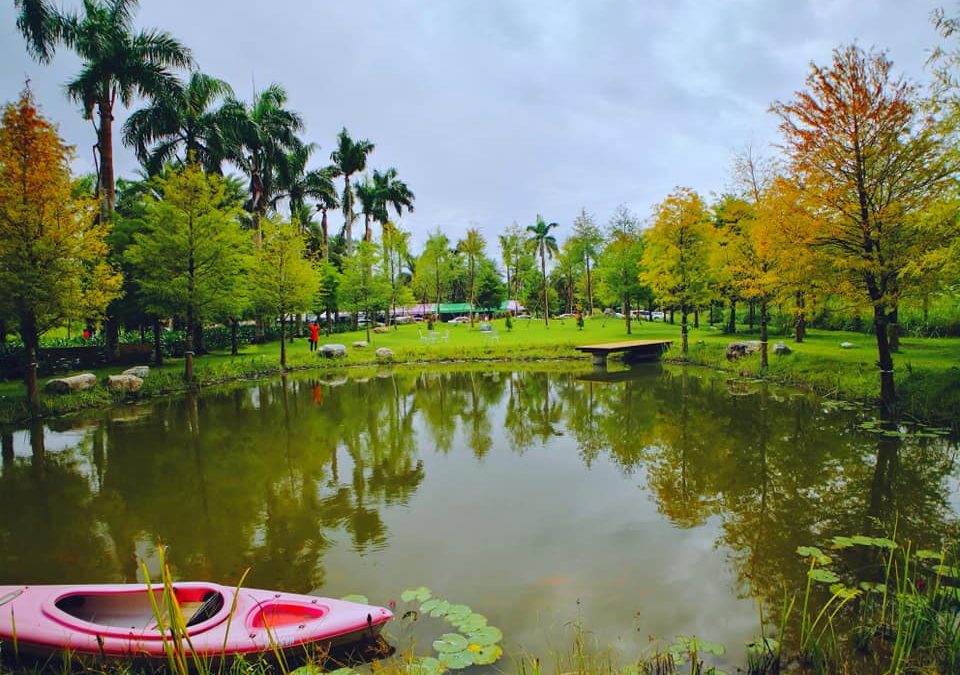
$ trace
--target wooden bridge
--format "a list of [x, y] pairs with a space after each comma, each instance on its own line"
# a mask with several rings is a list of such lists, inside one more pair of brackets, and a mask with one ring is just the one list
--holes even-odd
[[664, 351], [672, 344], [672, 340], [637, 340], [577, 346], [576, 350], [592, 354], [594, 366], [605, 367], [608, 355], [615, 352], [624, 352], [624, 360], [632, 362], [657, 360]]

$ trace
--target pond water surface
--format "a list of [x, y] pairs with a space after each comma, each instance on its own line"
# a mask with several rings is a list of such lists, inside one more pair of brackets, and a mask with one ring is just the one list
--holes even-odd
[[647, 647], [649, 635], [669, 640], [682, 633], [725, 643], [735, 656], [758, 629], [758, 597], [768, 613], [776, 611], [785, 586], [798, 588], [806, 574], [795, 547], [824, 544], [833, 535], [887, 533], [896, 519], [900, 537], [935, 548], [958, 514], [955, 446], [940, 438], [894, 438], [867, 433], [858, 427], [863, 414], [835, 408], [809, 395], [726, 378], [707, 371], [655, 366], [599, 376], [578, 366], [486, 366], [380, 372], [369, 378], [301, 376], [210, 389], [198, 395], [121, 408], [4, 433], [0, 497], [0, 584], [137, 581], [139, 558], [156, 567], [156, 543], [164, 542], [176, 576], [235, 584], [249, 566], [248, 585], [337, 596], [359, 592], [384, 605], [406, 588], [423, 584], [442, 597], [468, 604], [504, 630], [507, 651], [545, 654], [566, 648], [571, 623], [578, 620], [602, 643], [629, 657]]

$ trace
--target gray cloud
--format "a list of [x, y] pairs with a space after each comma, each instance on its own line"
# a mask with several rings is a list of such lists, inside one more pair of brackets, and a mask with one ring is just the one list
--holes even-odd
[[[622, 202], [642, 216], [677, 183], [708, 193], [723, 190], [732, 153], [749, 142], [764, 150], [775, 138], [776, 124], [766, 108], [801, 88], [810, 61], [827, 62], [832, 48], [851, 41], [887, 49], [899, 70], [916, 79], [924, 78], [923, 63], [936, 38], [928, 17], [936, 2], [885, 0], [677, 0], [356, 0], [352, 2], [281, 0], [268, 4], [243, 0], [146, 0], [138, 16], [139, 26], [166, 28], [192, 48], [203, 71], [228, 80], [241, 97], [275, 80], [288, 88], [292, 104], [307, 120], [307, 137], [321, 145], [319, 158], [324, 161], [341, 126], [378, 144], [370, 162], [373, 167], [395, 166], [417, 195], [417, 210], [402, 221], [420, 243], [438, 225], [455, 238], [476, 222], [490, 241], [511, 222], [530, 223], [537, 212], [567, 228], [582, 205], [603, 220]], [[3, 99], [14, 99], [28, 76], [39, 100], [77, 150], [77, 170], [91, 170], [92, 129], [63, 96], [62, 86], [78, 68], [69, 51], [60, 52], [50, 67], [31, 62], [15, 29], [12, 2], [0, 8], [0, 56]], [[117, 159], [121, 176], [137, 169], [132, 153], [122, 150]]]

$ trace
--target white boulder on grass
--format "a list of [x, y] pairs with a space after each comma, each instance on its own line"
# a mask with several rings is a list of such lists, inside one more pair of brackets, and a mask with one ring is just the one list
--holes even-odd
[[145, 379], [149, 375], [150, 371], [150, 367], [146, 365], [139, 365], [127, 369], [123, 371], [122, 375], [132, 375], [141, 379]]
[[392, 362], [394, 357], [394, 352], [390, 349], [385, 347], [381, 347], [376, 350], [375, 354], [378, 361], [386, 363], [388, 362]]
[[325, 344], [320, 347], [318, 351], [319, 355], [326, 358], [341, 358], [346, 357], [347, 353], [345, 345], [339, 344]]
[[118, 375], [111, 375], [107, 377], [107, 386], [110, 391], [121, 391], [134, 392], [139, 391], [143, 384], [143, 379], [132, 374], [123, 373]]
[[88, 390], [96, 385], [97, 379], [93, 373], [84, 373], [77, 375], [53, 379], [46, 383], [45, 388], [46, 392], [61, 394], [76, 391]]
[[362, 349], [367, 347], [368, 343], [365, 341], [355, 341], [351, 344], [353, 348]]

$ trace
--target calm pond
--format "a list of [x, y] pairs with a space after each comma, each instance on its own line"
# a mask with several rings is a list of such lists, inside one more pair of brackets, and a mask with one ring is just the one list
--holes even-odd
[[735, 662], [758, 627], [757, 597], [776, 613], [785, 587], [801, 588], [806, 568], [795, 552], [798, 545], [827, 545], [831, 536], [886, 533], [898, 519], [899, 537], [935, 549], [960, 512], [955, 443], [938, 437], [882, 437], [859, 428], [865, 413], [838, 408], [803, 393], [737, 381], [703, 370], [652, 366], [596, 377], [582, 365], [489, 365], [393, 370], [364, 379], [310, 375], [226, 386], [193, 396], [110, 410], [4, 434], [0, 497], [0, 583], [135, 581], [140, 558], [156, 568], [156, 542], [166, 542], [177, 577], [235, 584], [249, 566], [248, 585], [338, 596], [358, 592], [383, 605], [409, 587], [428, 585], [438, 596], [468, 604], [504, 630], [507, 653], [564, 651], [577, 618], [602, 643], [628, 657], [647, 647], [649, 638], [693, 634], [726, 644]]

